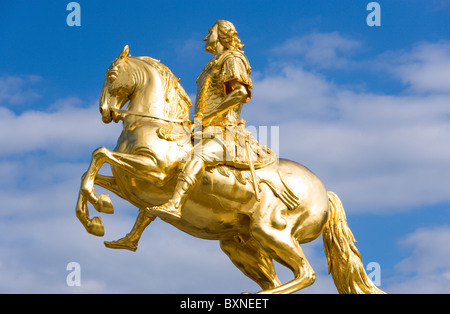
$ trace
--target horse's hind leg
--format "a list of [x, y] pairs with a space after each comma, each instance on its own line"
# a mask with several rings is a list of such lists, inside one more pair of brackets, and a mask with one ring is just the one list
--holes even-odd
[[315, 274], [312, 268], [306, 259], [300, 246], [296, 240], [292, 239], [290, 235], [284, 235], [278, 232], [264, 235], [258, 232], [253, 235], [261, 245], [268, 252], [270, 256], [281, 264], [289, 268], [293, 273], [295, 278], [291, 281], [287, 283], [274, 288], [265, 289], [259, 293], [291, 293], [307, 287], [314, 283], [315, 279]]
[[276, 274], [273, 263], [269, 256], [264, 252], [256, 241], [250, 238], [249, 240], [244, 243], [240, 243], [235, 239], [220, 240], [221, 248], [229, 257], [235, 266], [241, 270], [244, 274], [254, 281], [263, 289], [273, 289], [277, 287], [281, 284]]
[[297, 240], [293, 238], [289, 223], [283, 228], [276, 228], [273, 224], [273, 217], [276, 216], [276, 212], [286, 207], [282, 203], [273, 197], [269, 197], [271, 193], [263, 193], [264, 196], [261, 202], [261, 209], [254, 215], [252, 223], [250, 227], [250, 232], [253, 237], [267, 253], [270, 257], [291, 270], [295, 277], [292, 281], [274, 288], [264, 290], [259, 293], [292, 293], [313, 284], [315, 280], [315, 273], [306, 259], [300, 246]]
[[296, 241], [292, 241], [290, 244], [286, 243], [282, 244], [277, 242], [275, 245], [282, 245], [273, 250], [272, 253], [273, 257], [279, 262], [289, 268], [294, 274], [295, 278], [291, 281], [276, 288], [264, 290], [259, 293], [281, 294], [292, 293], [312, 285], [315, 281], [315, 274], [312, 268], [306, 259], [300, 246]]

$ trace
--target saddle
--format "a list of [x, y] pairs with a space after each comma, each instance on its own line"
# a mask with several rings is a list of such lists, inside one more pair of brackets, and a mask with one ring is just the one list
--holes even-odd
[[[245, 186], [248, 182], [253, 186], [253, 178], [250, 171], [249, 162], [245, 150], [247, 149], [245, 145], [246, 137], [248, 137], [249, 154], [251, 154], [254, 161], [254, 165], [257, 170], [256, 177], [258, 187], [262, 184], [266, 184], [272, 191], [286, 206], [290, 210], [295, 209], [299, 204], [299, 199], [293, 191], [283, 181], [277, 169], [277, 156], [270, 148], [260, 145], [250, 132], [245, 129], [245, 120], [231, 131], [236, 135], [230, 140], [224, 140], [223, 143], [234, 155], [234, 159], [218, 166], [207, 168], [206, 171], [212, 172], [215, 168], [222, 175], [226, 177], [234, 176], [237, 182]], [[187, 126], [171, 123], [169, 125], [161, 127], [156, 131], [160, 138], [170, 141], [176, 141], [179, 146], [183, 147], [190, 143], [194, 146], [194, 141], [204, 138], [211, 138], [219, 136], [223, 137], [223, 127], [217, 126], [210, 126], [205, 130], [193, 132], [192, 125]]]
[[[279, 172], [276, 168], [278, 164], [272, 164], [259, 169], [256, 173], [257, 186], [260, 187], [261, 184], [266, 184], [271, 189], [275, 196], [281, 200], [286, 206], [288, 210], [292, 210], [299, 206], [300, 202], [299, 197], [294, 192], [283, 180]], [[207, 168], [206, 171], [212, 172], [215, 168], [222, 175], [226, 177], [234, 176], [237, 182], [245, 186], [248, 182], [253, 186], [253, 178], [249, 170], [238, 169], [234, 167], [226, 165], [220, 165], [214, 168]]]

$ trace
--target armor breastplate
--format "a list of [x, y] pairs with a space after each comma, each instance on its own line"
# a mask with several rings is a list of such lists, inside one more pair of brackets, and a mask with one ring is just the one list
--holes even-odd
[[[221, 59], [222, 55], [219, 55], [212, 58], [205, 67], [197, 79], [197, 91], [194, 115], [196, 116], [200, 113], [207, 114], [214, 108], [224, 100], [226, 96], [225, 85], [223, 81], [222, 64]], [[220, 126], [235, 125], [239, 119], [242, 106], [242, 104], [232, 108], [210, 121], [209, 125], [218, 125]]]

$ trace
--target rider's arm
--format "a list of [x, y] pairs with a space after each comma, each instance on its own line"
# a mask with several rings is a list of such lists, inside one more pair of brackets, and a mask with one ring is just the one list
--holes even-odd
[[220, 104], [208, 113], [208, 115], [203, 116], [203, 123], [206, 124], [215, 117], [236, 106], [244, 103], [248, 100], [249, 94], [246, 85], [242, 83], [235, 79], [227, 82], [226, 85], [227, 96], [225, 98]]

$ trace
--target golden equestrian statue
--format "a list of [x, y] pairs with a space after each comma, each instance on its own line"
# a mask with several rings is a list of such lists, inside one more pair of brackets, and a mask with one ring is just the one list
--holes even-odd
[[[197, 78], [197, 91], [193, 122], [189, 118], [190, 99], [172, 72], [158, 60], [148, 57], [131, 57], [127, 45], [107, 70], [99, 104], [102, 120], [106, 123], [123, 121], [123, 130], [113, 151], [104, 147], [94, 150], [89, 168], [83, 176], [76, 208], [76, 215], [89, 233], [98, 236], [104, 236], [104, 228], [100, 217], [89, 218], [88, 202], [99, 212], [112, 214], [115, 210], [107, 194], [95, 195], [94, 184], [104, 187], [137, 207], [140, 211], [132, 230], [121, 239], [104, 243], [108, 248], [136, 250], [143, 230], [157, 217], [192, 236], [204, 239], [219, 240], [221, 248], [238, 268], [262, 288], [261, 293], [292, 293], [315, 283], [315, 273], [302, 252], [300, 244], [312, 241], [322, 234], [329, 270], [340, 293], [383, 293], [371, 281], [366, 274], [352, 234], [347, 225], [344, 210], [339, 199], [334, 193], [327, 191], [317, 176], [305, 167], [293, 161], [279, 158], [267, 147], [260, 145], [246, 128], [244, 120], [240, 118], [241, 109], [251, 98], [252, 83], [250, 77], [251, 68], [243, 50], [243, 46], [232, 23], [220, 19], [209, 29], [204, 50], [214, 55]], [[287, 267], [294, 273], [294, 279], [283, 284], [278, 278], [273, 264], [274, 260]], [[111, 165], [112, 176], [98, 175], [99, 170], [105, 162]]]

